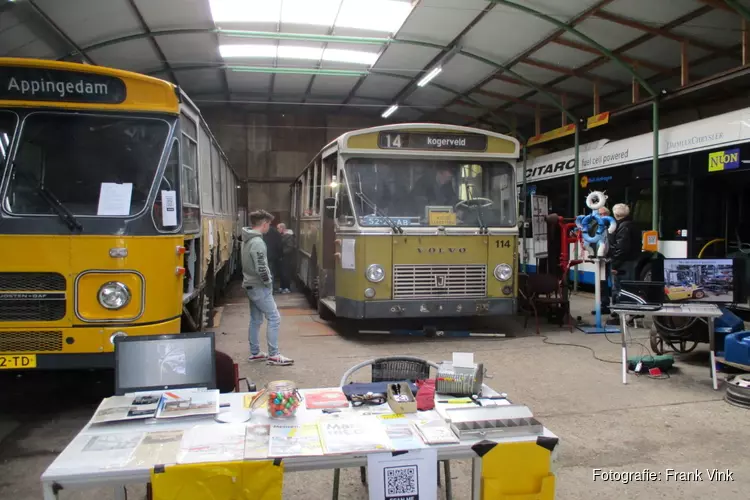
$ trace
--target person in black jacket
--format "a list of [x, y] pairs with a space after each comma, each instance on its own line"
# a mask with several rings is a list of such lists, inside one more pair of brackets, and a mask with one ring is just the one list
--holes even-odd
[[[281, 279], [281, 272], [283, 253], [282, 236], [275, 226], [272, 225], [263, 237], [265, 243], [267, 248], [268, 260], [271, 273], [275, 280], [277, 278]], [[277, 290], [274, 283], [273, 287], [275, 291]]]
[[625, 280], [636, 280], [635, 272], [636, 264], [641, 252], [641, 245], [640, 236], [630, 216], [630, 211], [628, 205], [620, 203], [613, 207], [613, 215], [617, 222], [617, 227], [615, 231], [610, 237], [610, 259], [611, 274], [613, 279], [612, 292], [613, 303], [617, 303], [620, 290], [620, 283]]
[[454, 188], [453, 181], [454, 173], [452, 168], [447, 166], [441, 166], [436, 171], [430, 171], [419, 179], [410, 193], [410, 197], [418, 204], [418, 208], [424, 211], [424, 206], [454, 206], [459, 200]]

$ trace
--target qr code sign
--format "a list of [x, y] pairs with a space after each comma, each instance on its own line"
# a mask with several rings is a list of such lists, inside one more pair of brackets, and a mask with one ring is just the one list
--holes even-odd
[[388, 467], [384, 468], [385, 482], [385, 499], [388, 500], [396, 499], [401, 500], [418, 500], [418, 467], [415, 465], [395, 467]]

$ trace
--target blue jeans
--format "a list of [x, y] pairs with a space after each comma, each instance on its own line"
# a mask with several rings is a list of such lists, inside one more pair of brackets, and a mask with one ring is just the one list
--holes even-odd
[[268, 356], [275, 356], [279, 354], [278, 341], [280, 322], [281, 317], [273, 297], [272, 289], [264, 287], [255, 287], [246, 290], [250, 303], [249, 339], [251, 355], [257, 355], [260, 351], [260, 329], [263, 323], [264, 316], [268, 322], [267, 335]]

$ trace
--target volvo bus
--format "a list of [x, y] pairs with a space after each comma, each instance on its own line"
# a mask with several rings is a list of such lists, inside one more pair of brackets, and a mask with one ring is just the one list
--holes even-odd
[[381, 126], [348, 132], [326, 145], [306, 167], [291, 187], [293, 225], [297, 236], [297, 278], [312, 297], [322, 318], [372, 319], [486, 316], [515, 314], [517, 287], [517, 240], [515, 164], [520, 152], [517, 139], [479, 129], [446, 125], [417, 123]]
[[[668, 258], [726, 257], [747, 258], [750, 253], [750, 226], [746, 221], [750, 214], [750, 107], [660, 130], [658, 214], [659, 253]], [[610, 209], [617, 203], [629, 204], [634, 222], [642, 230], [650, 230], [652, 213], [652, 134], [648, 133], [616, 141], [600, 140], [580, 147], [579, 206], [573, 207], [574, 151], [570, 149], [537, 157], [527, 162], [526, 172], [529, 197], [534, 193], [548, 197], [549, 212], [569, 217], [590, 212], [585, 206], [586, 195], [593, 190], [605, 191]], [[594, 264], [585, 262], [578, 266], [579, 283], [594, 284]], [[537, 263], [532, 242], [527, 238], [527, 260], [530, 270], [534, 270]], [[639, 267], [639, 277], [646, 277], [649, 273], [649, 257], [645, 252]], [[518, 163], [518, 184], [520, 190], [523, 165]]]
[[116, 336], [178, 333], [184, 329], [201, 329], [215, 296], [226, 283], [236, 262], [238, 178], [195, 106], [178, 87], [161, 80], [129, 72], [82, 64], [28, 59], [0, 58], [0, 164], [2, 171], [0, 222], [0, 369], [46, 369], [110, 367], [113, 363], [113, 341]]

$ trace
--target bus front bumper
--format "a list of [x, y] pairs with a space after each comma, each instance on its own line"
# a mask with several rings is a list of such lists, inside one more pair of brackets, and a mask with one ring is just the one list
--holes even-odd
[[516, 311], [516, 300], [512, 298], [453, 299], [400, 300], [360, 301], [338, 297], [336, 297], [336, 317], [359, 319], [396, 318], [449, 317], [499, 316], [513, 315]]

